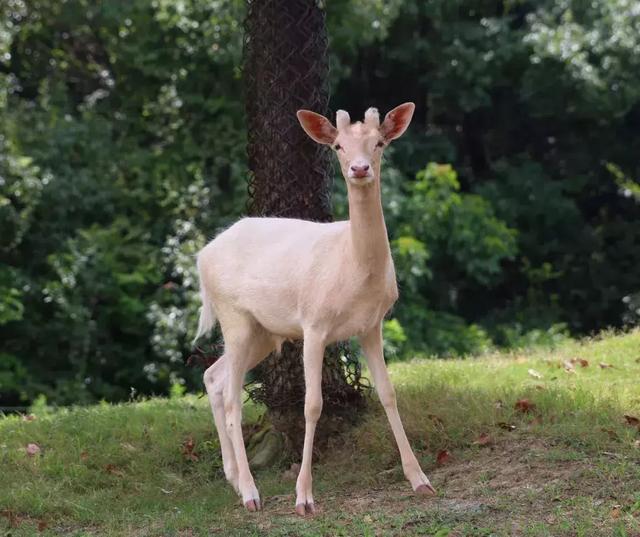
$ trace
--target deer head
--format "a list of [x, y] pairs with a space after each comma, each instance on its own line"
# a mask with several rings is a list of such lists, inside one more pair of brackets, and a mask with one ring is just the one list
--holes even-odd
[[386, 114], [384, 121], [380, 123], [377, 108], [369, 108], [365, 114], [364, 121], [351, 123], [349, 115], [346, 111], [339, 110], [336, 115], [336, 127], [326, 117], [308, 110], [299, 110], [296, 115], [302, 127], [313, 141], [331, 146], [336, 153], [344, 176], [347, 183], [356, 186], [363, 186], [379, 180], [380, 160], [385, 147], [393, 140], [401, 136], [407, 128], [412, 118], [415, 107], [414, 103], [408, 102], [398, 106]]

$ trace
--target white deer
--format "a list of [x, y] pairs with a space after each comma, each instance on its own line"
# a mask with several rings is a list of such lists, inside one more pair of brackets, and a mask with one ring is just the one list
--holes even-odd
[[296, 512], [302, 516], [315, 513], [311, 471], [314, 434], [322, 409], [321, 374], [324, 350], [327, 345], [357, 335], [381, 402], [385, 410], [399, 449], [404, 473], [414, 490], [422, 495], [435, 493], [412, 451], [398, 413], [395, 392], [388, 375], [383, 356], [382, 320], [399, 296], [381, 202], [380, 167], [383, 150], [393, 140], [401, 136], [410, 123], [415, 107], [413, 103], [404, 103], [388, 113], [381, 125], [376, 108], [367, 109], [364, 121], [351, 124], [348, 112], [337, 111], [336, 128], [323, 116], [307, 110], [298, 111], [297, 116], [303, 129], [316, 142], [332, 146], [338, 157], [347, 186], [350, 220], [330, 223], [320, 223], [284, 218], [244, 218], [219, 235], [199, 252], [197, 259], [202, 302], [197, 338], [207, 333], [218, 319], [224, 340], [224, 353], [203, 375], [220, 441], [225, 474], [249, 511], [261, 510], [260, 497], [249, 468], [241, 427], [241, 395], [245, 374], [275, 350], [279, 350], [284, 340], [303, 339], [303, 357], [306, 393], [304, 407], [305, 433], [301, 466], [296, 485]]

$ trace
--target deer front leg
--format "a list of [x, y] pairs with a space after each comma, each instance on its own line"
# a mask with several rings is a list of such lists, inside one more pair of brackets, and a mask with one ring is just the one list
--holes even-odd
[[305, 432], [302, 461], [296, 485], [296, 513], [301, 516], [307, 514], [315, 514], [315, 507], [312, 492], [312, 457], [314, 437], [317, 422], [321, 414], [323, 402], [321, 389], [322, 371], [322, 365], [325, 346], [324, 340], [316, 334], [312, 333], [304, 333], [303, 355], [305, 382], [305, 405], [304, 409], [305, 421]]
[[400, 418], [397, 407], [395, 391], [391, 383], [384, 360], [383, 353], [382, 324], [360, 338], [362, 348], [370, 370], [379, 398], [385, 410], [400, 453], [403, 470], [406, 477], [410, 482], [414, 491], [420, 494], [435, 494], [435, 490], [426, 476], [422, 471], [409, 443]]

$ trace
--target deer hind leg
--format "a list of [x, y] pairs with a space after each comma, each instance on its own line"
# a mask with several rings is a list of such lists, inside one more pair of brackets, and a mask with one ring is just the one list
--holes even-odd
[[239, 493], [238, 480], [238, 468], [232, 443], [226, 429], [226, 419], [225, 415], [223, 394], [228, 379], [227, 370], [228, 355], [225, 354], [206, 370], [204, 374], [204, 381], [219, 438], [222, 455], [224, 472], [226, 478], [236, 491]]
[[386, 413], [400, 453], [403, 470], [406, 477], [410, 482], [414, 491], [420, 494], [435, 494], [435, 490], [422, 470], [409, 443], [398, 412], [395, 391], [390, 381], [383, 355], [383, 346], [381, 325], [360, 338], [362, 348], [370, 370], [380, 400]]
[[301, 468], [297, 479], [296, 490], [296, 503], [295, 510], [298, 515], [315, 514], [315, 507], [312, 492], [312, 456], [315, 431], [322, 409], [323, 401], [321, 389], [322, 373], [322, 365], [325, 346], [325, 340], [317, 334], [305, 332], [304, 337], [303, 355], [305, 382], [305, 404], [304, 408], [305, 424], [305, 433]]
[[249, 467], [241, 428], [242, 418], [242, 391], [246, 372], [266, 357], [273, 349], [273, 343], [264, 330], [257, 322], [248, 316], [237, 314], [232, 323], [221, 323], [225, 344], [226, 368], [226, 380], [223, 390], [223, 403], [226, 431], [232, 446], [238, 473], [238, 491], [246, 508], [251, 511], [261, 510], [261, 505], [259, 494]]

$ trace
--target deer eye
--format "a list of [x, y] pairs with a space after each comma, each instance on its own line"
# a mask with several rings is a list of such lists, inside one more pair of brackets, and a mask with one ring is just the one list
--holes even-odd
[[337, 144], [332, 148], [336, 151], [341, 150], [342, 148], [342, 146], [338, 144]]
[[376, 145], [376, 147], [384, 147], [385, 144], [384, 141], [380, 140]]

